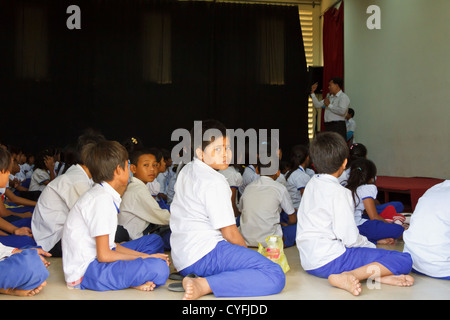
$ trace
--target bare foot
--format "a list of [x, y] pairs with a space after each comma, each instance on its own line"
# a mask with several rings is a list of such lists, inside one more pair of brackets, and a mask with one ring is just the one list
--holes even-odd
[[182, 282], [185, 293], [183, 299], [184, 300], [195, 300], [207, 294], [212, 293], [212, 291], [206, 279], [207, 278], [203, 278], [199, 277], [195, 278], [185, 277]]
[[39, 293], [47, 283], [45, 280], [41, 285], [36, 288], [31, 290], [13, 289], [0, 289], [0, 293], [16, 296], [33, 296]]
[[355, 296], [358, 296], [361, 292], [361, 285], [359, 281], [355, 276], [350, 273], [346, 272], [342, 272], [344, 273], [330, 275], [328, 278], [329, 283], [334, 286], [345, 290], [349, 292]]
[[391, 238], [385, 238], [387, 239], [382, 239], [377, 241], [377, 244], [380, 245], [391, 245], [395, 243], [395, 239]]
[[382, 283], [397, 286], [404, 287], [408, 287], [413, 285], [414, 283], [414, 279], [412, 276], [408, 275], [388, 275], [390, 276], [386, 276], [379, 278], [379, 282]]
[[153, 282], [149, 281], [139, 286], [132, 288], [142, 291], [153, 291], [156, 286]]

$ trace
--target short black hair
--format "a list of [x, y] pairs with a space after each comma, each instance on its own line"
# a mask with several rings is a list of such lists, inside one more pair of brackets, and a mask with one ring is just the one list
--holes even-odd
[[339, 77], [334, 77], [329, 80], [334, 82], [333, 83], [337, 84], [342, 90], [343, 86], [343, 79]]
[[350, 108], [348, 110], [348, 114], [350, 114], [353, 118], [355, 114], [355, 113], [354, 109]]
[[150, 148], [144, 147], [140, 147], [135, 149], [133, 153], [131, 153], [130, 158], [130, 163], [134, 165], [138, 165], [139, 157], [146, 154], [150, 154], [155, 156], [157, 162], [160, 162], [162, 158], [162, 154], [160, 150], [159, 149], [154, 147]]
[[216, 137], [213, 135], [207, 140], [203, 140], [204, 135], [207, 130], [212, 129], [218, 130], [221, 134], [221, 136], [225, 137], [227, 136], [226, 127], [220, 121], [212, 119], [207, 119], [209, 120], [204, 120], [202, 121], [201, 132], [202, 142], [201, 140], [201, 145], [196, 145], [196, 143], [194, 135], [194, 129], [193, 127], [190, 133], [191, 135], [191, 142], [192, 154], [195, 154], [195, 150], [200, 147], [202, 151], [204, 151], [206, 147], [214, 141]]
[[334, 174], [341, 167], [345, 159], [347, 159], [349, 151], [346, 143], [343, 137], [339, 134], [335, 132], [324, 132], [317, 134], [316, 138], [311, 142], [310, 149], [310, 157], [318, 173]]
[[118, 165], [125, 170], [125, 164], [128, 160], [128, 153], [124, 146], [119, 143], [120, 142], [105, 140], [97, 143], [90, 143], [85, 146], [82, 151], [82, 157], [92, 176], [92, 178], [95, 183], [100, 183], [104, 181], [112, 181], [114, 177], [114, 173]]

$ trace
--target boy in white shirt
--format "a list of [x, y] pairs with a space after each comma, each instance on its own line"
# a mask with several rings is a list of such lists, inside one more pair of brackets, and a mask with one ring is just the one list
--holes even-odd
[[168, 258], [163, 252], [163, 244], [161, 238], [156, 235], [145, 236], [140, 239], [120, 244], [114, 243], [121, 197], [126, 189], [129, 177], [128, 160], [128, 154], [125, 148], [119, 143], [115, 141], [102, 141], [96, 144], [89, 144], [83, 150], [83, 157], [95, 183], [93, 187], [83, 194], [70, 211], [64, 226], [62, 239], [63, 267], [66, 282], [69, 288], [88, 289], [98, 291], [126, 289], [130, 287], [145, 291], [153, 290], [157, 286], [164, 285], [169, 275]]
[[[175, 187], [175, 196], [171, 206], [171, 216], [170, 221], [171, 233], [171, 252], [175, 268], [184, 276], [193, 273], [196, 277], [184, 277], [182, 284], [185, 291], [184, 299], [192, 300], [211, 293], [218, 297], [259, 296], [279, 293], [285, 286], [285, 276], [281, 267], [254, 250], [247, 248], [245, 242], [235, 224], [235, 219], [230, 199], [231, 191], [225, 177], [216, 171], [226, 169], [231, 159], [230, 143], [226, 135], [226, 128], [219, 122], [212, 120], [202, 121], [201, 136], [201, 144], [197, 145], [193, 130], [191, 134], [192, 148], [195, 157], [190, 163], [186, 164], [179, 173]], [[215, 136], [204, 137], [204, 133], [214, 131]]]
[[424, 274], [431, 277], [450, 280], [450, 179], [443, 182], [432, 187], [420, 198], [411, 218], [409, 229], [404, 232], [403, 237], [405, 244], [404, 251], [411, 254], [413, 261], [413, 272]]
[[[265, 239], [272, 235], [277, 235], [284, 240], [285, 247], [289, 247], [295, 244], [295, 238], [297, 218], [296, 213], [289, 194], [285, 186], [275, 181], [278, 177], [279, 171], [272, 175], [262, 175], [247, 186], [240, 200], [239, 206], [241, 211], [240, 225], [239, 229], [245, 240], [248, 246], [256, 247], [260, 244], [267, 246]], [[280, 214], [282, 210], [288, 215], [288, 223], [283, 226], [280, 223]], [[270, 163], [266, 165], [258, 163], [255, 169], [259, 175], [261, 167], [270, 167]], [[278, 162], [278, 157], [272, 160]]]
[[81, 152], [84, 146], [90, 143], [96, 143], [105, 139], [102, 134], [92, 131], [87, 131], [79, 137], [76, 145], [73, 149], [76, 164], [71, 166], [65, 173], [52, 180], [42, 192], [38, 200], [32, 216], [32, 221], [31, 225], [34, 237], [38, 245], [45, 250], [50, 252], [54, 257], [62, 257], [61, 240], [63, 227], [70, 209], [72, 209], [79, 197], [92, 187], [93, 183], [91, 175], [85, 163], [85, 159], [81, 158]]
[[365, 237], [360, 235], [354, 219], [354, 206], [350, 190], [340, 185], [337, 178], [341, 175], [345, 168], [347, 162], [348, 148], [344, 139], [335, 132], [326, 132], [317, 135], [311, 144], [310, 149], [311, 159], [318, 173], [311, 179], [306, 188], [298, 212], [297, 237], [296, 242], [299, 250], [302, 267], [309, 273], [319, 277], [327, 278], [330, 284], [356, 295], [361, 294], [361, 287], [360, 280], [375, 276], [374, 280], [387, 284], [399, 286], [411, 286], [415, 280], [409, 275], [412, 265], [411, 256], [402, 252], [379, 249]]
[[[137, 239], [141, 237], [145, 234], [149, 234], [148, 228], [152, 225], [169, 226], [170, 211], [162, 209], [152, 195], [146, 184], [154, 181], [159, 171], [159, 166], [154, 153], [151, 149], [141, 148], [134, 151], [130, 158], [131, 163], [130, 166], [133, 176], [123, 196], [119, 211], [118, 221], [127, 231], [131, 240]], [[166, 248], [170, 245], [167, 242]]]

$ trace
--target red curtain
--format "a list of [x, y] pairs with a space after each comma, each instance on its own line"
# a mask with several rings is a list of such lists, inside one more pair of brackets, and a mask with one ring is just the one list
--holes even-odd
[[[343, 18], [344, 14], [344, 4], [342, 0], [339, 9], [334, 8], [334, 7], [326, 11], [323, 16], [324, 20], [323, 25], [323, 57], [324, 61], [323, 76], [323, 85], [322, 92], [324, 98], [328, 92], [328, 83], [331, 78], [335, 77], [339, 77], [343, 79], [344, 73], [343, 39], [343, 26], [344, 22]], [[322, 132], [324, 127], [323, 118], [324, 113], [322, 113], [322, 126], [321, 124]]]

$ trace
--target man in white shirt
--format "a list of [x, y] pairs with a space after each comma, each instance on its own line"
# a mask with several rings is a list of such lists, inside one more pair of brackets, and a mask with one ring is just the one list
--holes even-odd
[[350, 103], [349, 97], [342, 91], [343, 85], [343, 79], [336, 77], [329, 80], [329, 90], [330, 94], [321, 101], [318, 100], [315, 94], [315, 90], [317, 89], [318, 83], [314, 83], [311, 88], [311, 97], [315, 108], [324, 108], [325, 110], [324, 119], [326, 131], [338, 132], [345, 140], [347, 135], [345, 119]]
[[442, 278], [450, 280], [450, 180], [445, 181], [432, 187], [420, 198], [411, 218], [409, 229], [404, 232], [403, 237], [405, 244], [404, 251], [411, 254], [413, 261], [413, 271], [437, 278]]

